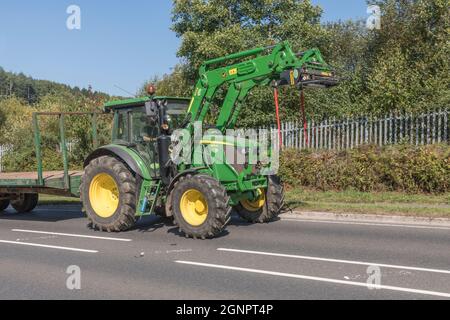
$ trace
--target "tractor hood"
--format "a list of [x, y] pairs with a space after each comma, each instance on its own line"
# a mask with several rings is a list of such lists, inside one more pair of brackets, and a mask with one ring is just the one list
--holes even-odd
[[233, 146], [239, 148], [246, 148], [253, 149], [259, 146], [257, 139], [252, 139], [240, 137], [233, 136], [213, 135], [204, 135], [202, 140], [199, 142], [203, 145], [214, 145]]

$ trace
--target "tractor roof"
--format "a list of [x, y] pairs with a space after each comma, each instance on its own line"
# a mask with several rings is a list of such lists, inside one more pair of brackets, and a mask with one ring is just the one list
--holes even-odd
[[149, 96], [145, 96], [147, 97], [131, 98], [132, 99], [116, 100], [110, 101], [104, 104], [104, 107], [105, 111], [109, 111], [113, 109], [123, 108], [138, 107], [143, 106], [144, 104], [152, 99], [157, 100], [164, 100], [182, 102], [188, 102], [192, 99], [188, 98], [181, 97], [159, 96], [155, 96], [151, 97]]

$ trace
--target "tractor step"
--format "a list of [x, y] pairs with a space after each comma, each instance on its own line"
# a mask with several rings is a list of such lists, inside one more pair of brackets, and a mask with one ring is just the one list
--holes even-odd
[[155, 206], [161, 189], [161, 180], [156, 180], [152, 181], [149, 181], [147, 184], [142, 186], [148, 191], [145, 192], [145, 196], [140, 200], [137, 214], [138, 216], [142, 216], [149, 215], [154, 213]]

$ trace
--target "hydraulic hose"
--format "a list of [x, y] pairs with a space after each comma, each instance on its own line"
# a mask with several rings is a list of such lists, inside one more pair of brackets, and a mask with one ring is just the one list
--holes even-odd
[[279, 142], [279, 146], [281, 150], [283, 146], [283, 142], [281, 130], [281, 125], [279, 111], [279, 101], [278, 88], [275, 87], [274, 90], [274, 96], [276, 111], [276, 116], [278, 132]]

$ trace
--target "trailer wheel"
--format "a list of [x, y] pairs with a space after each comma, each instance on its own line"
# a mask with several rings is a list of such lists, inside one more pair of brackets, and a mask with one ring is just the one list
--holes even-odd
[[243, 200], [236, 206], [234, 208], [240, 217], [245, 220], [252, 223], [264, 223], [272, 221], [278, 216], [284, 204], [284, 190], [280, 178], [277, 176], [270, 176], [268, 180], [268, 186], [267, 190], [259, 189], [259, 196], [255, 201]]
[[37, 207], [39, 197], [37, 193], [28, 193], [26, 194], [20, 194], [18, 198], [17, 199], [11, 200], [11, 206], [15, 209], [17, 213], [26, 213], [30, 212], [35, 209], [36, 205]]
[[80, 194], [84, 209], [92, 227], [103, 231], [112, 232], [117, 232], [124, 231], [131, 228], [135, 224], [136, 220], [135, 216], [136, 210], [136, 179], [126, 166], [120, 161], [113, 157], [104, 156], [92, 160], [86, 168], [82, 178]]
[[215, 179], [206, 175], [188, 175], [182, 178], [175, 184], [170, 196], [171, 202], [171, 208], [174, 218], [174, 223], [178, 226], [180, 231], [188, 237], [204, 239], [215, 237], [221, 233], [230, 219], [232, 209], [229, 205], [229, 198], [224, 187]]
[[0, 200], [0, 213], [7, 209], [10, 204], [10, 200], [8, 199], [4, 200]]

